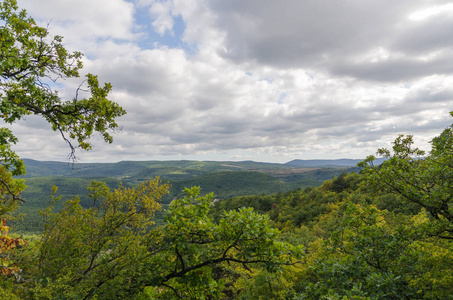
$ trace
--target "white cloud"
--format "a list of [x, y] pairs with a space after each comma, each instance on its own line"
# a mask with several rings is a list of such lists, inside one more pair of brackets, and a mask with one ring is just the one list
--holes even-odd
[[[453, 25], [444, 1], [431, 1], [429, 6], [423, 0], [383, 1], [275, 1], [143, 0], [139, 1], [103, 0], [94, 1], [19, 0], [20, 4], [42, 23], [51, 20], [51, 32], [64, 34], [69, 48], [87, 53], [84, 72], [97, 73], [101, 81], [110, 81], [114, 88], [111, 98], [121, 104], [129, 113], [118, 121], [123, 127], [122, 133], [116, 134], [114, 145], [106, 145], [94, 136], [95, 150], [79, 155], [83, 161], [150, 159], [248, 159], [283, 162], [296, 158], [360, 158], [372, 153], [379, 147], [388, 145], [399, 132], [415, 134], [420, 142], [426, 142], [450, 123], [448, 113], [453, 103], [451, 50], [453, 43], [450, 33]], [[54, 135], [44, 140], [35, 136], [47, 136], [48, 128], [41, 131], [42, 124], [27, 122], [15, 125], [14, 129], [20, 136], [19, 152], [25, 157], [65, 160], [65, 144]], [[167, 36], [178, 39], [174, 32], [177, 17], [185, 23], [179, 46], [165, 44]], [[64, 82], [66, 95], [70, 96], [81, 80]], [[141, 39], [157, 40], [154, 46], [143, 47]], [[47, 145], [48, 139], [58, 140], [56, 151]], [[430, 7], [442, 7], [430, 15]], [[148, 12], [138, 20], [136, 13]]]
[[435, 17], [439, 15], [446, 14], [452, 15], [453, 13], [453, 4], [451, 3], [446, 3], [448, 4], [443, 4], [439, 5], [429, 6], [416, 11], [410, 14], [408, 18], [413, 21], [424, 21], [430, 18], [431, 18]]
[[152, 18], [153, 18], [152, 24], [156, 32], [163, 35], [167, 32], [172, 33], [173, 25], [174, 24], [173, 19], [171, 12], [171, 2], [159, 2], [155, 1], [157, 2], [152, 3], [149, 10]]
[[28, 13], [42, 26], [48, 27], [52, 35], [62, 35], [69, 48], [73, 50], [82, 50], [88, 56], [95, 54], [98, 41], [112, 39], [125, 41], [134, 39], [134, 4], [121, 0], [98, 0], [94, 1], [86, 0], [73, 1], [43, 0], [39, 1], [29, 0], [19, 0], [18, 3], [21, 8], [26, 8]]

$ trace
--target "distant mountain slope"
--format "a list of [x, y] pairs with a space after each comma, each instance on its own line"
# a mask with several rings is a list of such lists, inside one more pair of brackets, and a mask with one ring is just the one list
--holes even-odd
[[63, 162], [39, 161], [28, 159], [24, 159], [27, 170], [26, 178], [48, 176], [83, 177], [104, 177], [127, 178], [132, 179], [136, 177], [153, 177], [158, 176], [170, 179], [177, 176], [177, 179], [190, 178], [204, 174], [216, 172], [229, 171], [257, 170], [262, 169], [288, 169], [292, 167], [281, 164], [266, 163], [247, 161], [240, 162], [206, 161], [124, 161], [116, 163], [77, 163]]
[[26, 159], [25, 163], [28, 171], [26, 180], [27, 188], [22, 195], [26, 202], [18, 209], [18, 213], [22, 213], [26, 215], [23, 222], [19, 222], [15, 225], [15, 229], [31, 232], [42, 230], [38, 210], [42, 210], [50, 204], [52, 185], [59, 186], [58, 195], [63, 195], [63, 201], [56, 205], [57, 209], [62, 207], [62, 202], [80, 194], [80, 203], [85, 206], [90, 206], [92, 201], [88, 198], [86, 188], [93, 179], [107, 182], [111, 188], [118, 187], [121, 181], [125, 186], [133, 186], [140, 182], [159, 176], [163, 182], [169, 182], [171, 186], [170, 193], [162, 199], [162, 203], [168, 203], [175, 197], [182, 197], [184, 187], [200, 186], [204, 195], [213, 192], [216, 198], [224, 199], [235, 196], [241, 196], [259, 194], [270, 194], [289, 191], [310, 186], [319, 186], [325, 180], [341, 174], [361, 170], [355, 167], [333, 167], [320, 167], [328, 165], [325, 161], [312, 162], [309, 167], [301, 167], [284, 164], [275, 164], [254, 162], [250, 161], [236, 162], [190, 161], [127, 161], [116, 163], [83, 163], [43, 162]]
[[[234, 162], [228, 161], [189, 161], [185, 160], [179, 161], [123, 161], [115, 163], [78, 163], [46, 161], [38, 161], [30, 159], [23, 159], [27, 168], [27, 174], [23, 177], [61, 176], [70, 177], [104, 177], [127, 178], [157, 176], [179, 179], [188, 178], [214, 172], [233, 171], [250, 171], [273, 170], [277, 172], [279, 170], [287, 170], [295, 168], [326, 168], [349, 167], [355, 167], [361, 159], [312, 160], [303, 160], [297, 159], [284, 164], [247, 161]], [[378, 164], [382, 162], [382, 159], [377, 159]]]
[[202, 194], [214, 193], [215, 197], [224, 199], [236, 196], [259, 194], [269, 194], [288, 191], [292, 188], [284, 182], [276, 178], [266, 174], [258, 172], [246, 171], [227, 172], [221, 172], [202, 175], [191, 179], [170, 182], [171, 185], [169, 198], [180, 197], [183, 195], [183, 191], [185, 187], [200, 186]]
[[[19, 231], [28, 232], [38, 232], [42, 230], [42, 218], [39, 213], [40, 210], [43, 211], [51, 204], [52, 185], [59, 187], [56, 196], [62, 196], [62, 200], [55, 203], [55, 208], [58, 210], [62, 208], [65, 201], [79, 196], [81, 205], [87, 207], [92, 206], [92, 201], [88, 196], [87, 187], [91, 184], [92, 178], [71, 178], [59, 176], [57, 177], [42, 177], [26, 178], [27, 189], [20, 196], [25, 202], [20, 205], [16, 214], [24, 214], [23, 220], [17, 221], [11, 221], [12, 227]], [[120, 183], [117, 179], [111, 178], [103, 178], [99, 180], [105, 182], [111, 189], [119, 187]]]
[[32, 177], [55, 176], [65, 176], [69, 174], [72, 169], [72, 164], [68, 163], [49, 161], [38, 161], [30, 159], [23, 159], [25, 164], [27, 173], [24, 177], [28, 178]]
[[235, 162], [223, 161], [126, 161], [115, 163], [73, 163], [39, 161], [24, 159], [27, 169], [26, 178], [54, 176], [77, 178], [114, 178], [131, 184], [135, 184], [159, 176], [162, 180], [171, 181], [189, 180], [203, 175], [221, 172], [256, 171], [270, 175], [285, 182], [292, 182], [309, 179], [324, 180], [345, 172], [359, 171], [356, 164], [362, 160], [345, 159], [337, 160], [294, 160], [285, 164], [267, 163], [248, 161]]

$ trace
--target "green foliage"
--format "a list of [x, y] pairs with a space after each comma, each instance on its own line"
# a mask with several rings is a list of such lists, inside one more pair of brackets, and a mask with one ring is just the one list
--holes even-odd
[[[111, 89], [110, 83], [101, 88], [96, 75], [87, 74], [87, 89], [91, 97], [78, 100], [78, 90], [74, 99], [65, 101], [60, 98], [57, 92], [50, 88], [50, 84], [61, 78], [78, 77], [82, 64], [80, 52], [68, 52], [63, 45], [61, 36], [50, 37], [47, 29], [36, 25], [35, 21], [23, 10], [19, 11], [15, 0], [4, 0], [0, 5], [0, 20], [4, 23], [0, 28], [0, 71], [1, 81], [0, 85], [1, 95], [0, 110], [1, 116], [6, 123], [13, 123], [26, 115], [33, 114], [40, 115], [51, 124], [54, 131], [59, 131], [72, 149], [72, 156], [76, 147], [86, 150], [91, 149], [91, 145], [88, 141], [93, 132], [98, 132], [106, 142], [112, 142], [112, 138], [106, 130], [118, 128], [115, 118], [124, 114], [124, 110], [115, 103], [108, 100], [107, 96]], [[2, 130], [2, 145], [8, 145], [16, 140], [8, 130]], [[14, 153], [4, 153], [6, 158], [14, 161]], [[72, 145], [70, 139], [75, 139], [78, 145]]]
[[[0, 3], [0, 79], [0, 116], [5, 123], [11, 124], [19, 120], [24, 116], [32, 114], [41, 116], [50, 123], [54, 131], [59, 131], [70, 147], [72, 157], [77, 146], [88, 151], [92, 146], [88, 141], [94, 132], [101, 134], [106, 142], [112, 142], [112, 138], [106, 130], [118, 128], [115, 118], [122, 115], [126, 112], [115, 103], [108, 100], [107, 96], [111, 89], [110, 83], [100, 88], [97, 77], [91, 74], [87, 75], [87, 86], [90, 98], [78, 99], [78, 90], [74, 99], [65, 101], [59, 97], [58, 93], [50, 88], [51, 84], [60, 78], [78, 77], [82, 64], [80, 52], [70, 52], [65, 49], [62, 43], [62, 37], [58, 36], [50, 37], [47, 29], [36, 25], [35, 21], [23, 10], [19, 11], [15, 0], [5, 0]], [[4, 216], [7, 212], [15, 209], [15, 203], [20, 200], [18, 195], [25, 187], [22, 180], [10, 179], [8, 173], [16, 176], [25, 174], [25, 168], [23, 162], [10, 147], [18, 141], [9, 128], [0, 128], [0, 183], [3, 189], [0, 205], [0, 216]], [[72, 140], [76, 140], [77, 144], [73, 145]]]
[[22, 257], [21, 263], [24, 267], [22, 274], [25, 279], [20, 295], [32, 298], [52, 298], [56, 296], [66, 299], [85, 298], [110, 299], [144, 297], [148, 294], [160, 298], [186, 297], [197, 299], [222, 297], [225, 292], [241, 293], [228, 287], [239, 278], [231, 277], [233, 265], [248, 270], [251, 265], [270, 274], [281, 271], [283, 266], [291, 264], [302, 254], [301, 248], [277, 241], [279, 231], [271, 228], [267, 217], [256, 213], [250, 208], [225, 213], [217, 224], [208, 216], [213, 196], [199, 197], [199, 188], [187, 189], [185, 198], [174, 200], [166, 212], [164, 225], [159, 227], [153, 225], [153, 216], [159, 207], [157, 202], [168, 189], [168, 185], [160, 185], [158, 178], [131, 188], [120, 187], [112, 192], [104, 183], [95, 182], [89, 187], [90, 195], [94, 202], [91, 208], [82, 208], [78, 198], [67, 201], [62, 211], [54, 214], [50, 208], [44, 212], [46, 229], [35, 250]]
[[[374, 196], [364, 198], [365, 201], [355, 201], [356, 205], [349, 203], [340, 224], [328, 238], [318, 240], [311, 244], [307, 268], [299, 274], [300, 278], [295, 288], [298, 293], [298, 299], [452, 299], [453, 291], [453, 255], [452, 232], [453, 220], [452, 183], [452, 151], [453, 141], [452, 126], [432, 140], [432, 149], [429, 155], [413, 146], [412, 136], [398, 136], [393, 145], [393, 152], [384, 148], [378, 150], [378, 154], [387, 159], [379, 166], [374, 165], [375, 157], [371, 156], [362, 162], [364, 181], [358, 185], [360, 190]], [[343, 193], [344, 181], [339, 178], [323, 184], [328, 189]], [[406, 202], [406, 209], [391, 202], [401, 199]], [[380, 210], [369, 203], [377, 203], [383, 208], [393, 211]], [[392, 198], [390, 193], [397, 196]]]
[[453, 151], [453, 141], [452, 126], [443, 131], [440, 135], [432, 140], [432, 149], [429, 155], [424, 158], [425, 152], [413, 147], [413, 141], [412, 136], [405, 137], [400, 135], [393, 143], [393, 153], [387, 149], [379, 149], [378, 153], [388, 159], [378, 167], [373, 166], [374, 157], [370, 156], [361, 164], [368, 179], [368, 186], [375, 189], [380, 189], [401, 195], [405, 200], [425, 209], [433, 219], [429, 226], [426, 230], [431, 234], [448, 239], [453, 238], [453, 203], [452, 199], [453, 189], [451, 182], [453, 174]]
[[[378, 210], [371, 206], [363, 206], [349, 204], [341, 228], [334, 231], [331, 238], [322, 243], [320, 247], [312, 249], [313, 261], [301, 277], [296, 289], [299, 293], [299, 299], [342, 299], [342, 297], [361, 297], [361, 299], [450, 299], [452, 294], [452, 265], [450, 261], [453, 253], [451, 245], [430, 240], [425, 240], [418, 230], [419, 224], [429, 221], [421, 214], [415, 217], [405, 216]], [[434, 256], [437, 262], [444, 261], [436, 266], [429, 262], [428, 256]]]
[[[453, 274], [451, 261], [453, 248], [450, 240], [433, 236], [432, 225], [439, 220], [426, 216], [424, 211], [410, 203], [402, 201], [402, 196], [388, 190], [370, 189], [368, 174], [353, 174], [344, 175], [325, 181], [321, 187], [295, 191], [284, 194], [238, 197], [217, 203], [213, 214], [216, 219], [222, 209], [232, 209], [243, 206], [250, 206], [269, 215], [276, 225], [284, 231], [281, 238], [295, 245], [305, 245], [308, 250], [304, 265], [293, 280], [294, 287], [285, 287], [288, 296], [294, 288], [297, 299], [448, 299], [452, 293], [451, 289], [453, 277], [446, 274]], [[378, 210], [375, 205], [390, 211]], [[252, 298], [259, 297], [255, 293]]]
[[[9, 223], [16, 233], [41, 233], [44, 229], [43, 221], [39, 211], [44, 211], [52, 201], [49, 196], [52, 192], [52, 186], [58, 186], [58, 195], [62, 195], [62, 201], [55, 203], [54, 210], [59, 211], [64, 207], [63, 202], [72, 198], [79, 197], [81, 207], [88, 208], [93, 205], [92, 199], [88, 196], [88, 192], [86, 188], [93, 180], [93, 178], [77, 178], [55, 177], [38, 177], [26, 179], [27, 183], [27, 188], [21, 193], [21, 197], [25, 202], [20, 205], [11, 215], [17, 218]], [[109, 188], [114, 189], [120, 186], [120, 181], [113, 178], [98, 178], [95, 180], [101, 180], [106, 183]], [[126, 188], [130, 186], [125, 184]]]
[[292, 270], [288, 270], [284, 273], [281, 272], [277, 273], [271, 273], [264, 270], [255, 270], [253, 277], [249, 277], [245, 279], [244, 285], [245, 285], [243, 292], [239, 295], [238, 299], [258, 299], [263, 300], [292, 299], [293, 295], [293, 292], [291, 287], [292, 283], [289, 274]]
[[187, 187], [194, 186], [198, 186], [204, 191], [212, 192], [218, 197], [222, 199], [230, 198], [234, 196], [259, 194], [268, 194], [287, 191], [290, 188], [285, 183], [269, 175], [258, 172], [244, 171], [238, 172], [229, 171], [231, 172], [219, 172], [198, 176], [192, 179], [176, 181], [170, 181], [172, 187], [170, 190], [170, 199], [183, 196], [181, 192]]
[[[65, 49], [62, 43], [62, 37], [58, 36], [50, 37], [47, 29], [36, 25], [35, 21], [23, 10], [19, 11], [15, 0], [4, 0], [0, 4], [0, 117], [5, 123], [12, 124], [27, 115], [39, 115], [51, 124], [53, 130], [60, 132], [63, 138], [68, 144], [71, 150], [71, 157], [75, 159], [74, 152], [77, 147], [86, 150], [91, 150], [91, 145], [88, 141], [94, 132], [99, 133], [105, 141], [111, 143], [113, 139], [107, 131], [119, 127], [114, 119], [126, 113], [118, 104], [106, 99], [111, 89], [110, 83], [100, 87], [97, 77], [91, 74], [87, 74], [87, 84], [88, 98], [79, 99], [78, 95], [82, 90], [78, 89], [75, 96], [72, 100], [64, 100], [60, 98], [57, 91], [51, 89], [51, 85], [60, 78], [78, 77], [82, 64], [80, 52], [70, 52]], [[9, 128], [0, 128], [0, 220], [4, 218], [12, 218], [11, 213], [17, 208], [18, 202], [23, 201], [19, 195], [25, 188], [24, 180], [12, 177], [26, 174], [24, 164], [12, 148], [17, 139]], [[2, 257], [8, 257], [12, 250], [10, 242], [20, 240], [8, 238], [6, 230], [1, 229], [0, 234], [0, 240], [1, 268], [5, 267], [6, 262]], [[0, 285], [0, 294], [10, 293]], [[74, 146], [72, 140], [77, 141]]]
[[46, 226], [36, 258], [37, 265], [33, 266], [28, 265], [26, 270], [34, 283], [29, 290], [33, 298], [40, 298], [48, 294], [54, 296], [58, 295], [63, 298], [92, 297], [96, 295], [102, 295], [103, 299], [111, 299], [124, 296], [129, 293], [137, 293], [137, 287], [129, 281], [138, 267], [142, 262], [149, 246], [155, 241], [155, 233], [149, 230], [153, 225], [152, 217], [155, 211], [159, 209], [158, 199], [167, 191], [168, 186], [160, 184], [158, 179], [143, 183], [132, 189], [121, 187], [111, 192], [104, 183], [94, 182], [89, 188], [91, 197], [95, 203], [93, 207], [85, 209], [80, 205], [78, 197], [66, 202], [63, 210], [59, 213], [52, 213], [50, 208], [44, 212]]
[[[214, 207], [213, 214], [215, 218], [219, 217], [222, 210], [229, 210], [241, 207], [252, 207], [258, 212], [268, 214], [273, 221], [281, 228], [285, 227], [287, 222], [294, 227], [307, 226], [311, 227], [318, 222], [321, 216], [332, 210], [332, 204], [350, 199], [352, 201], [362, 201], [363, 197], [357, 190], [359, 183], [362, 179], [361, 175], [355, 173], [339, 175], [340, 177], [325, 181], [322, 186], [318, 188], [314, 187], [303, 189], [299, 189], [291, 192], [268, 195], [260, 195], [236, 197], [223, 201], [217, 202]], [[343, 182], [340, 193], [332, 187], [332, 182], [336, 182], [340, 180]], [[354, 193], [354, 197], [349, 195]]]
[[[186, 189], [186, 194], [184, 198], [173, 201], [167, 212], [164, 230], [164, 239], [168, 249], [165, 254], [166, 259], [156, 264], [161, 273], [160, 283], [171, 290], [164, 290], [171, 293], [176, 290], [179, 296], [201, 299], [209, 295], [217, 297], [224, 287], [223, 282], [222, 269], [227, 268], [225, 264], [243, 266], [248, 269], [247, 265], [253, 265], [264, 268], [271, 273], [280, 270], [282, 266], [290, 263], [301, 254], [301, 249], [277, 241], [278, 231], [270, 227], [269, 220], [266, 216], [255, 213], [252, 209], [240, 209], [236, 211], [225, 212], [219, 222], [215, 223], [208, 215], [212, 201], [212, 194], [205, 197], [198, 197], [199, 188]], [[215, 275], [212, 271], [217, 268]]]

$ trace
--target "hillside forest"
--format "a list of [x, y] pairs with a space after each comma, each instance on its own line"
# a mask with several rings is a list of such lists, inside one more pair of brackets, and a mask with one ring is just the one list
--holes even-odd
[[[453, 299], [453, 126], [449, 126], [431, 141], [431, 149], [428, 153], [415, 147], [412, 136], [398, 135], [390, 149], [382, 148], [372, 155], [359, 163], [357, 169], [313, 170], [311, 181], [304, 183], [304, 173], [291, 173], [293, 166], [258, 166], [250, 161], [246, 170], [238, 171], [228, 163], [219, 163], [225, 172], [207, 172], [212, 165], [201, 162], [178, 162], [188, 165], [154, 168], [150, 165], [143, 171], [134, 172], [130, 163], [127, 172], [99, 178], [62, 176], [57, 165], [48, 169], [38, 167], [28, 160], [30, 171], [41, 175], [27, 178], [24, 161], [12, 149], [18, 138], [6, 127], [0, 129], [0, 299], [344, 299]], [[12, 124], [24, 116], [32, 114], [40, 116], [67, 142], [72, 158], [76, 149], [91, 150], [91, 134], [100, 134], [107, 143], [112, 143], [111, 130], [118, 129], [115, 119], [126, 113], [119, 105], [109, 100], [110, 84], [100, 85], [96, 75], [87, 75], [87, 98], [62, 99], [45, 81], [77, 77], [82, 66], [81, 53], [67, 51], [62, 44], [62, 37], [49, 35], [48, 29], [37, 26], [32, 18], [18, 8], [15, 0], [5, 0], [0, 3], [0, 27], [1, 117], [5, 123]], [[33, 192], [54, 183], [45, 200], [33, 199]], [[32, 211], [39, 211], [32, 219], [41, 223], [36, 231], [35, 223], [19, 227]], [[214, 190], [226, 178], [232, 178], [230, 187]], [[81, 197], [73, 182], [88, 186]], [[27, 181], [37, 182], [27, 196]], [[246, 179], [256, 183], [247, 192]], [[204, 185], [202, 189], [194, 181], [200, 176]], [[223, 191], [219, 198], [210, 191]], [[270, 189], [259, 188], [260, 181]]]

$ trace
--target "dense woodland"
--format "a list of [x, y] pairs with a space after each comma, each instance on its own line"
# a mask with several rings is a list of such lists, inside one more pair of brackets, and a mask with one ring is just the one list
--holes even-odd
[[[360, 172], [338, 174], [334, 179], [325, 180], [319, 187], [305, 187], [273, 194], [252, 191], [246, 196], [237, 196], [216, 201], [214, 194], [201, 195], [199, 186], [185, 189], [183, 194], [164, 206], [161, 200], [169, 193], [170, 185], [158, 178], [118, 186], [115, 178], [108, 182], [92, 181], [88, 184], [86, 200], [72, 194], [67, 200], [54, 186], [40, 215], [44, 229], [40, 233], [17, 235], [10, 226], [18, 226], [17, 209], [23, 203], [25, 165], [12, 148], [17, 139], [8, 128], [0, 128], [0, 299], [453, 299], [453, 127], [448, 127], [432, 140], [429, 154], [414, 147], [411, 136], [397, 136], [391, 150], [381, 148], [376, 153], [386, 160], [379, 165], [373, 155], [360, 163]], [[89, 139], [94, 132], [100, 133], [107, 143], [113, 141], [107, 130], [118, 128], [115, 119], [125, 113], [121, 107], [107, 99], [111, 85], [100, 86], [96, 76], [88, 75], [89, 98], [63, 100], [45, 84], [45, 80], [55, 80], [60, 77], [77, 77], [81, 66], [81, 53], [69, 53], [63, 46], [61, 37], [50, 37], [46, 28], [39, 27], [24, 11], [19, 11], [14, 0], [0, 2], [0, 30], [1, 116], [6, 123], [13, 123], [26, 114], [40, 115], [52, 125], [52, 129], [61, 133], [73, 156], [75, 148], [90, 150]]]
[[213, 195], [200, 196], [198, 188], [186, 189], [186, 196], [174, 201], [161, 212], [158, 225], [154, 224], [156, 213], [163, 208], [159, 201], [169, 187], [155, 179], [130, 188], [109, 189], [104, 183], [93, 182], [89, 188], [92, 207], [83, 208], [77, 198], [66, 202], [62, 211], [53, 212], [51, 207], [42, 214], [46, 227], [43, 234], [23, 236], [24, 241], [8, 253], [9, 274], [3, 277], [4, 293], [22, 298], [55, 298], [146, 299], [443, 299], [451, 299], [453, 292], [453, 254], [451, 212], [451, 148], [453, 141], [452, 128], [447, 128], [433, 143], [433, 151], [427, 156], [411, 146], [411, 137], [398, 137], [386, 163], [374, 167], [371, 157], [362, 164], [363, 170], [359, 173], [345, 173], [325, 181], [320, 187], [307, 187], [283, 193], [240, 196], [215, 202]]
[[[126, 187], [133, 187], [142, 182], [153, 179], [158, 175], [162, 182], [169, 184], [168, 193], [163, 196], [160, 201], [164, 208], [175, 198], [183, 197], [185, 187], [199, 186], [202, 193], [214, 193], [216, 199], [228, 199], [235, 196], [241, 196], [257, 194], [270, 194], [290, 191], [301, 187], [318, 186], [328, 179], [346, 172], [351, 172], [360, 168], [342, 167], [324, 167], [318, 162], [318, 167], [300, 168], [279, 164], [269, 164], [250, 162], [161, 161], [123, 162], [111, 164], [70, 164], [62, 162], [41, 162], [24, 159], [27, 170], [26, 179], [27, 188], [21, 193], [21, 197], [25, 202], [21, 204], [15, 212], [15, 216], [24, 216], [16, 220], [12, 220], [9, 224], [13, 227], [15, 232], [24, 233], [41, 233], [43, 229], [42, 218], [39, 212], [45, 209], [51, 202], [50, 196], [53, 184], [58, 187], [57, 195], [62, 196], [62, 200], [55, 204], [55, 209], [61, 209], [65, 201], [78, 196], [83, 207], [90, 207], [92, 203], [86, 188], [93, 180], [106, 182], [109, 188], [114, 189], [122, 185]], [[334, 166], [335, 161], [331, 161], [329, 165]]]

